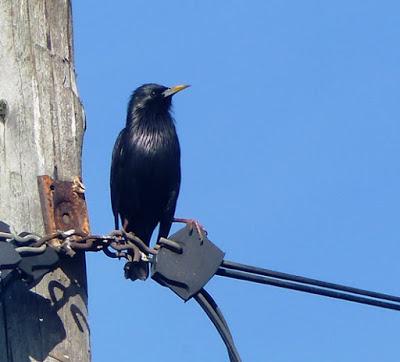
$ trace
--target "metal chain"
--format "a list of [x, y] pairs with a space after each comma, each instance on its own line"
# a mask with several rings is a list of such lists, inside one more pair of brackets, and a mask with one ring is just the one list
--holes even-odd
[[[177, 243], [169, 239], [161, 238], [154, 248], [148, 246], [139, 238], [134, 233], [123, 230], [113, 230], [107, 235], [89, 235], [72, 229], [65, 231], [57, 231], [54, 233], [42, 236], [32, 233], [26, 233], [22, 236], [11, 232], [0, 232], [0, 238], [17, 245], [15, 249], [18, 253], [23, 254], [29, 253], [36, 254], [42, 254], [48, 246], [54, 249], [58, 252], [66, 254], [70, 256], [74, 256], [77, 250], [96, 252], [103, 251], [108, 257], [115, 258], [124, 258], [130, 261], [141, 261], [139, 260], [149, 261], [150, 257], [156, 255], [161, 246], [165, 246], [179, 253], [182, 252], [181, 246]], [[49, 242], [55, 239], [61, 240], [61, 244], [57, 246]]]

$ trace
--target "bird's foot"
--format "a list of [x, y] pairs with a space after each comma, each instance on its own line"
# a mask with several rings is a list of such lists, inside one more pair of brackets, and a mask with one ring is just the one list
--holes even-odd
[[192, 233], [195, 228], [197, 232], [201, 241], [203, 241], [207, 235], [207, 232], [203, 226], [198, 221], [194, 219], [179, 218], [175, 218], [174, 217], [173, 222], [184, 223], [188, 225], [190, 229], [190, 230]]

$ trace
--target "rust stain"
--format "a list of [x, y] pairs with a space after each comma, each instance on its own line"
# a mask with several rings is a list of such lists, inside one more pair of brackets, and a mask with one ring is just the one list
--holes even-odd
[[[59, 230], [64, 231], [72, 229], [88, 235], [90, 231], [86, 203], [80, 178], [74, 178], [74, 181], [62, 181], [54, 180], [47, 175], [37, 177], [38, 182], [39, 192], [44, 224], [46, 234], [50, 234]], [[56, 247], [59, 246], [61, 242], [55, 239], [48, 243]]]

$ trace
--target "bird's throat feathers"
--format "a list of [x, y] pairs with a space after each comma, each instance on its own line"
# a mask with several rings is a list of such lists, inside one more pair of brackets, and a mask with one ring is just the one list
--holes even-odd
[[130, 142], [135, 147], [151, 154], [159, 149], [178, 142], [174, 122], [174, 120], [170, 114], [169, 111], [159, 112], [150, 111], [144, 108], [136, 107], [132, 112], [128, 112], [126, 128]]
[[141, 107], [139, 104], [134, 107], [129, 109], [128, 110], [126, 125], [127, 128], [143, 128], [141, 127], [152, 129], [160, 127], [162, 128], [166, 127], [170, 127], [174, 128], [174, 120], [171, 115], [168, 109], [150, 109], [146, 107]]

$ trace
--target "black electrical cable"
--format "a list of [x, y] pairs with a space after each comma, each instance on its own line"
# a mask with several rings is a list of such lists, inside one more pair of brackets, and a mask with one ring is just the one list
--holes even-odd
[[220, 312], [217, 312], [213, 305], [217, 306], [215, 302], [207, 292], [207, 295], [203, 294], [204, 289], [201, 289], [194, 297], [204, 311], [217, 329], [227, 348], [230, 358], [230, 362], [241, 362], [240, 356], [233, 342], [233, 340], [228, 327], [224, 319], [220, 317]]
[[286, 280], [292, 281], [304, 284], [319, 286], [324, 288], [342, 291], [354, 294], [369, 296], [373, 298], [397, 302], [400, 303], [400, 297], [390, 295], [366, 290], [323, 281], [304, 277], [286, 273], [279, 272], [271, 270], [238, 263], [230, 261], [224, 260], [221, 265], [221, 267], [261, 275]]
[[195, 299], [206, 313], [217, 329], [227, 348], [229, 356], [231, 362], [241, 362], [240, 356], [235, 346], [231, 335], [228, 327], [224, 319], [221, 319], [218, 311], [213, 308], [214, 301], [210, 304], [207, 297], [200, 291], [199, 293], [194, 296]]
[[[217, 314], [221, 321], [224, 325], [226, 327], [226, 331], [230, 339], [230, 343], [234, 346], [235, 345], [233, 339], [232, 335], [229, 328], [228, 324], [225, 319], [222, 313], [222, 312], [215, 301], [209, 293], [203, 288], [202, 288], [199, 293], [203, 293], [202, 294]], [[228, 348], [228, 352], [230, 360], [231, 361], [235, 361], [234, 356], [230, 350]]]
[[216, 275], [254, 282], [262, 284], [266, 284], [289, 289], [296, 290], [318, 295], [321, 295], [333, 298], [340, 299], [373, 306], [400, 311], [400, 304], [391, 303], [350, 294], [343, 293], [327, 289], [319, 288], [288, 281], [283, 281], [269, 277], [246, 273], [246, 272], [231, 270], [221, 267], [216, 271]]
[[215, 311], [218, 315], [222, 322], [225, 326], [229, 335], [231, 338], [233, 340], [229, 327], [222, 313], [222, 312], [217, 304], [210, 294], [203, 288], [200, 291], [206, 299], [207, 301]]

